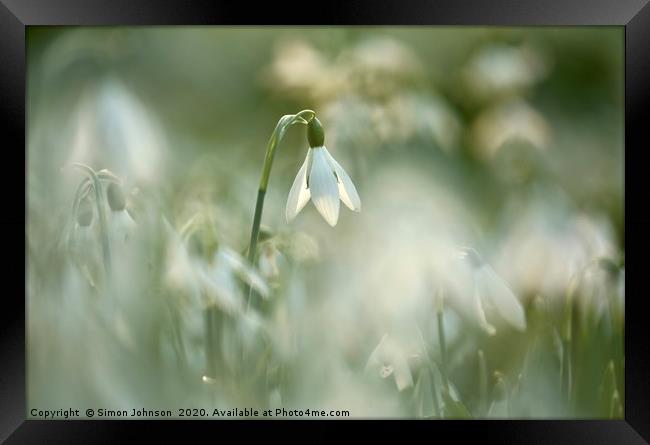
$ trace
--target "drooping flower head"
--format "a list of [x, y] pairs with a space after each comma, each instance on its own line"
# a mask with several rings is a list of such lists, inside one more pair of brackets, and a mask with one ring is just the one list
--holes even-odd
[[485, 313], [486, 308], [493, 308], [498, 315], [511, 326], [520, 331], [526, 331], [526, 319], [522, 305], [506, 283], [496, 273], [492, 268], [478, 253], [475, 249], [466, 247], [460, 250], [460, 257], [468, 262], [471, 273], [471, 291], [475, 314], [482, 328], [491, 335], [496, 334], [496, 328], [487, 321]]
[[319, 120], [315, 117], [309, 122], [307, 133], [310, 148], [289, 192], [286, 209], [287, 223], [294, 219], [307, 203], [310, 198], [321, 215], [330, 226], [335, 226], [339, 217], [340, 200], [353, 211], [359, 212], [361, 207], [360, 199], [356, 189], [348, 174], [332, 156], [324, 145], [324, 130]]
[[115, 182], [111, 182], [106, 189], [107, 200], [111, 211], [110, 217], [111, 221], [111, 236], [115, 243], [123, 243], [128, 239], [135, 227], [135, 222], [128, 212], [126, 204], [126, 197], [121, 186]]

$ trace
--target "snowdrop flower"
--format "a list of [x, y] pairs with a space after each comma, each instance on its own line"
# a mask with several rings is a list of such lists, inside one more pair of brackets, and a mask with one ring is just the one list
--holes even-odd
[[376, 372], [383, 379], [393, 376], [399, 392], [413, 386], [413, 380], [406, 355], [402, 350], [401, 346], [387, 334], [384, 334], [378, 346], [374, 349], [369, 358], [365, 369], [367, 373]]
[[185, 292], [191, 304], [195, 304], [204, 309], [214, 305], [224, 312], [233, 315], [241, 315], [244, 311], [244, 297], [241, 291], [240, 282], [248, 283], [264, 298], [268, 298], [270, 293], [265, 281], [250, 264], [235, 251], [225, 246], [219, 245], [210, 253], [205, 252], [202, 243], [199, 239], [200, 235], [195, 232], [183, 235], [176, 232], [166, 221], [165, 226], [169, 240], [166, 256], [166, 270], [165, 284], [177, 291]]
[[507, 285], [496, 273], [490, 265], [486, 263], [473, 248], [462, 248], [460, 257], [467, 260], [471, 269], [472, 297], [472, 303], [480, 325], [489, 334], [493, 336], [496, 332], [496, 328], [486, 320], [485, 308], [494, 308], [500, 317], [516, 329], [522, 331], [526, 330], [526, 321], [524, 312], [520, 302]]
[[269, 298], [269, 290], [263, 278], [236, 252], [229, 248], [219, 246], [208, 263], [203, 263], [196, 269], [197, 277], [204, 290], [205, 303], [209, 306], [215, 304], [228, 313], [234, 314], [243, 312], [243, 299], [239, 285], [239, 278], [250, 284], [263, 298]]
[[324, 145], [324, 131], [318, 119], [314, 117], [308, 124], [308, 139], [310, 147], [305, 160], [296, 177], [289, 193], [286, 209], [287, 223], [294, 219], [307, 203], [310, 198], [321, 215], [331, 227], [335, 226], [338, 220], [340, 204], [339, 200], [343, 201], [346, 206], [355, 212], [359, 212], [361, 205], [359, 196], [356, 189], [349, 176], [336, 160], [332, 157]]
[[603, 257], [589, 263], [582, 272], [580, 278], [580, 289], [578, 302], [582, 307], [582, 313], [587, 314], [591, 312], [595, 315], [597, 320], [604, 316], [614, 317], [621, 316], [624, 311], [624, 269], [620, 267], [615, 261], [610, 258]]
[[461, 75], [469, 91], [478, 99], [487, 99], [497, 96], [523, 92], [543, 80], [549, 70], [549, 62], [539, 50], [529, 45], [515, 47], [507, 45], [496, 45], [490, 44], [469, 60]]
[[541, 153], [545, 151], [552, 141], [552, 133], [550, 125], [543, 115], [521, 98], [499, 103], [499, 104], [482, 112], [473, 125], [472, 136], [477, 153], [483, 160], [494, 159], [507, 143], [515, 141], [522, 141], [533, 147]]
[[121, 186], [116, 183], [111, 182], [106, 189], [107, 200], [111, 211], [111, 230], [114, 241], [121, 243], [126, 241], [136, 226], [136, 223], [130, 215], [126, 208], [126, 200]]
[[123, 83], [116, 79], [109, 78], [82, 94], [75, 112], [71, 129], [72, 135], [70, 161], [79, 161], [91, 165], [104, 165], [111, 170], [143, 182], [154, 182], [162, 176], [163, 156], [167, 149], [166, 140], [160, 124], [149, 110]]
[[98, 253], [100, 248], [97, 239], [96, 230], [94, 209], [93, 205], [87, 197], [80, 204], [74, 224], [74, 231], [72, 235], [69, 239], [69, 246], [74, 262], [84, 277], [92, 287], [96, 287], [101, 274], [101, 259]]

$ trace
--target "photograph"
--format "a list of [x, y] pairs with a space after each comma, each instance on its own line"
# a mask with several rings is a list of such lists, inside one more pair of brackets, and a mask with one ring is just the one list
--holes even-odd
[[25, 28], [25, 256], [25, 375], [27, 419], [260, 419], [625, 419], [625, 26], [259, 26], [29, 26]]

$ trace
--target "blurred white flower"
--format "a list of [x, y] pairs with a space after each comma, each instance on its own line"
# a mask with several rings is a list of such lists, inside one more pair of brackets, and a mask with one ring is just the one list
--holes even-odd
[[408, 363], [408, 359], [401, 346], [396, 342], [388, 334], [384, 334], [380, 342], [371, 354], [366, 365], [366, 372], [373, 372], [383, 379], [393, 376], [396, 385], [399, 391], [406, 389], [413, 386], [413, 380]]
[[570, 202], [563, 194], [555, 194], [552, 189], [542, 188], [533, 191], [532, 196], [526, 196], [526, 202], [521, 205], [512, 205], [503, 215], [504, 225], [503, 230], [505, 238], [494, 264], [497, 270], [503, 271], [504, 277], [518, 295], [530, 297], [539, 294], [550, 297], [563, 297], [572, 278], [591, 261], [603, 257], [618, 259], [619, 254], [616, 245], [614, 229], [610, 221], [605, 217], [580, 213], [576, 214]]
[[471, 91], [480, 98], [487, 98], [494, 95], [518, 92], [530, 87], [545, 77], [548, 68], [547, 62], [539, 51], [528, 46], [517, 47], [502, 45], [489, 45], [475, 55], [464, 68], [463, 75], [465, 82]]
[[129, 237], [137, 225], [129, 213], [126, 207], [126, 199], [121, 186], [115, 183], [111, 182], [106, 189], [107, 200], [111, 211], [110, 215], [109, 230], [114, 243], [124, 243]]
[[112, 211], [110, 218], [110, 226], [111, 236], [116, 243], [122, 243], [128, 240], [133, 231], [137, 227], [135, 222], [126, 209], [117, 211]]
[[193, 262], [183, 239], [171, 226], [167, 221], [164, 221], [167, 241], [166, 252], [166, 271], [164, 279], [164, 284], [173, 290], [186, 292], [192, 298], [198, 298], [200, 291], [198, 283], [194, 276]]
[[[340, 304], [345, 311], [357, 314], [351, 323], [355, 332], [361, 328], [356, 321], [358, 316], [366, 320], [366, 328], [382, 334], [389, 325], [392, 332], [414, 339], [418, 338], [413, 321], [421, 322], [422, 329], [428, 331], [427, 320], [435, 319], [434, 298], [437, 289], [444, 286], [452, 274], [447, 265], [457, 252], [456, 245], [471, 244], [473, 239], [470, 227], [471, 219], [462, 199], [426, 167], [421, 170], [395, 161], [375, 169], [368, 185], [374, 192], [368, 198], [367, 211], [359, 215], [358, 230], [344, 238], [323, 244], [323, 249], [331, 250], [339, 259], [327, 279], [329, 285], [326, 294], [331, 305]], [[455, 341], [462, 332], [461, 319], [448, 310], [449, 318], [444, 321], [448, 341]], [[464, 309], [464, 301], [453, 308]], [[431, 338], [437, 338], [437, 331], [433, 329]], [[336, 294], [341, 299], [333, 299]], [[338, 277], [349, 277], [343, 280]]]
[[319, 245], [313, 237], [303, 232], [292, 232], [291, 237], [286, 242], [287, 254], [298, 262], [311, 261], [318, 259], [320, 255]]
[[435, 143], [436, 147], [447, 153], [451, 153], [455, 148], [460, 135], [461, 125], [453, 110], [441, 97], [420, 92], [414, 93], [395, 95], [382, 104], [377, 106], [372, 116], [372, 127], [382, 141], [390, 146], [400, 143], [404, 143], [417, 137], [430, 139]]
[[88, 199], [84, 199], [80, 205], [76, 219], [73, 223], [73, 229], [68, 239], [68, 247], [72, 256], [73, 261], [83, 276], [91, 287], [97, 287], [102, 276], [102, 261], [100, 253], [101, 246], [100, 245], [97, 230], [97, 224], [95, 223], [94, 208]]
[[538, 150], [545, 150], [551, 141], [551, 129], [545, 118], [528, 104], [520, 99], [501, 103], [481, 113], [472, 128], [472, 135], [476, 149], [479, 150], [478, 155], [485, 159], [493, 158], [505, 143], [518, 140], [526, 141]]
[[344, 146], [365, 152], [375, 150], [379, 147], [380, 137], [376, 129], [376, 117], [381, 107], [355, 94], [350, 94], [335, 99], [322, 106], [322, 115], [329, 121], [328, 137], [335, 143], [337, 147]]
[[262, 297], [268, 298], [269, 290], [265, 282], [254, 269], [247, 264], [242, 256], [227, 247], [219, 247], [210, 262], [201, 262], [195, 266], [197, 277], [204, 290], [203, 296], [205, 305], [215, 304], [228, 313], [234, 314], [243, 311], [244, 300], [237, 280], [240, 278], [251, 285]]
[[624, 311], [624, 269], [620, 268], [611, 260], [607, 258], [601, 258], [588, 265], [583, 272], [580, 281], [578, 296], [578, 303], [583, 309], [584, 314], [594, 313], [596, 320], [599, 320], [607, 314], [611, 317], [615, 318], [622, 315]]
[[161, 176], [161, 154], [165, 147], [165, 140], [160, 127], [154, 117], [136, 97], [117, 79], [108, 79], [101, 84], [88, 90], [82, 97], [74, 115], [72, 147], [70, 162], [81, 162], [91, 165], [99, 165], [115, 172], [120, 176], [145, 181], [153, 181]]
[[326, 97], [337, 91], [341, 85], [340, 79], [340, 70], [336, 69], [331, 62], [321, 52], [306, 41], [295, 40], [280, 43], [276, 48], [274, 59], [263, 80], [269, 87], [284, 95], [303, 100], [306, 96], [316, 100], [321, 97]]
[[292, 221], [308, 202], [310, 198], [322, 216], [330, 226], [335, 226], [338, 220], [339, 212], [339, 200], [343, 201], [346, 206], [354, 211], [359, 212], [361, 205], [360, 199], [356, 189], [349, 176], [336, 160], [331, 156], [325, 146], [309, 148], [306, 158], [297, 175], [290, 190], [286, 207], [286, 222]]
[[265, 281], [253, 267], [249, 265], [243, 257], [236, 252], [226, 247], [219, 246], [210, 258], [206, 259], [203, 255], [194, 255], [189, 252], [185, 243], [181, 237], [169, 227], [171, 232], [169, 245], [167, 253], [167, 272], [165, 282], [173, 288], [185, 291], [189, 297], [202, 307], [215, 305], [228, 314], [237, 315], [242, 315], [245, 308], [244, 297], [239, 280], [247, 283], [264, 298], [268, 298], [269, 290]]
[[418, 56], [414, 53], [410, 47], [395, 39], [387, 37], [376, 37], [362, 40], [352, 48], [341, 53], [337, 62], [336, 66], [344, 72], [346, 82], [345, 86], [368, 97], [378, 98], [387, 97], [398, 92], [402, 87], [417, 83], [423, 76], [423, 67]]
[[526, 320], [522, 305], [504, 281], [494, 271], [490, 265], [486, 263], [473, 248], [462, 248], [461, 257], [465, 259], [471, 271], [471, 288], [472, 302], [478, 322], [488, 334], [492, 335], [496, 334], [496, 328], [486, 320], [485, 309], [494, 309], [503, 320], [518, 330], [522, 331], [526, 330]]

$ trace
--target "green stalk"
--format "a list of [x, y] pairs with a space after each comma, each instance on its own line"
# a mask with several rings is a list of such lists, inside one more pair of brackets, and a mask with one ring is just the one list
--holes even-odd
[[487, 369], [485, 355], [483, 351], [479, 349], [478, 353], [479, 371], [479, 385], [480, 395], [481, 413], [484, 414], [487, 412], [488, 407], [487, 384], [488, 386]]
[[443, 378], [444, 390], [449, 391], [449, 387], [447, 371], [447, 351], [445, 335], [444, 328], [443, 309], [444, 305], [442, 292], [440, 292], [438, 297], [437, 318], [437, 323], [439, 343], [440, 350], [441, 356], [441, 373]]
[[435, 375], [433, 367], [433, 364], [429, 363], [429, 367], [428, 367], [430, 375], [431, 381], [431, 386], [433, 401], [435, 416], [442, 419], [443, 415], [438, 399], [438, 395], [436, 391], [436, 382]]
[[214, 307], [209, 307], [204, 310], [204, 327], [206, 355], [206, 375], [212, 379], [216, 379], [216, 367], [215, 346], [214, 344], [216, 335], [215, 334], [214, 315], [213, 317]]
[[[276, 148], [284, 135], [288, 127], [296, 123], [308, 124], [315, 115], [314, 111], [308, 110], [304, 110], [294, 115], [286, 115], [281, 118], [275, 128], [268, 142], [266, 152], [265, 158], [259, 185], [254, 217], [248, 252], [248, 260], [250, 264], [254, 264], [255, 260], [264, 201]], [[248, 283], [247, 288], [248, 299], [247, 304], [247, 311], [250, 305], [252, 294], [252, 287]]]
[[573, 380], [573, 376], [574, 370], [572, 365], [575, 352], [575, 333], [576, 329], [575, 322], [575, 308], [574, 310], [575, 300], [574, 295], [579, 284], [580, 278], [580, 274], [576, 274], [571, 280], [565, 296], [565, 307], [561, 338], [562, 342], [562, 357], [561, 380], [561, 390], [565, 395], [569, 404], [572, 404]]
[[111, 260], [110, 245], [108, 235], [107, 218], [106, 218], [103, 188], [98, 174], [89, 166], [79, 163], [74, 163], [73, 165], [83, 170], [88, 174], [92, 181], [95, 194], [95, 198], [99, 219], [101, 236], [104, 267], [108, 281], [110, 276], [111, 264]]

